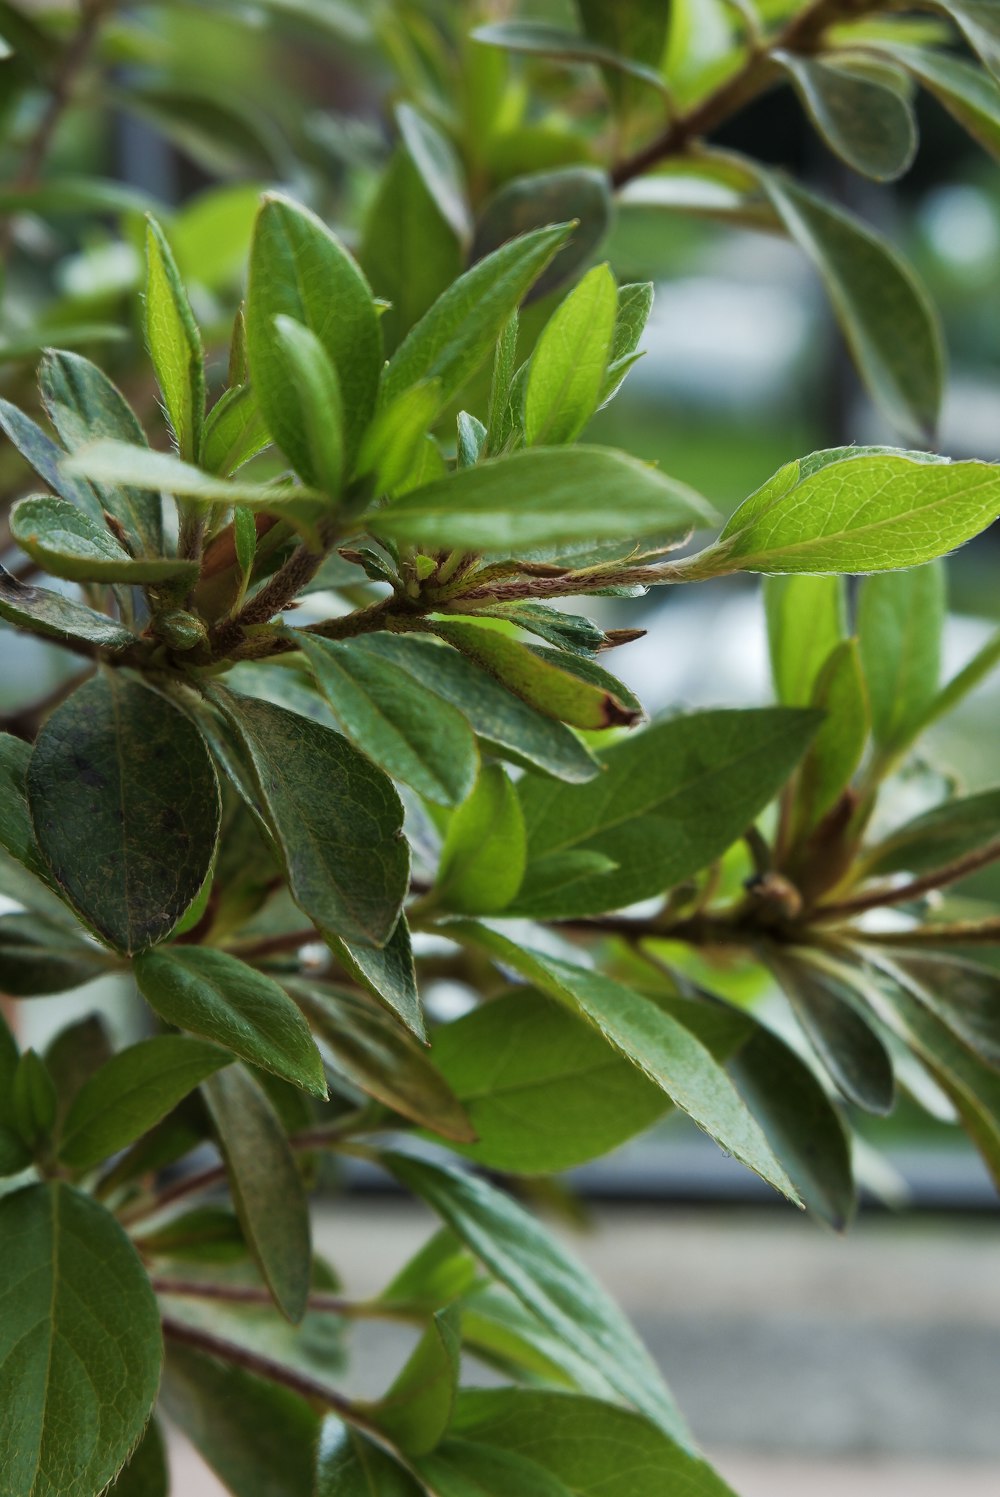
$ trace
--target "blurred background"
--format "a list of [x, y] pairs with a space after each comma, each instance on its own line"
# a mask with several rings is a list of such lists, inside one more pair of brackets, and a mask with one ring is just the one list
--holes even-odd
[[[664, 1367], [696, 1432], [742, 1496], [979, 1497], [1000, 1492], [1000, 1292], [996, 1291], [1000, 1220], [987, 1174], [958, 1131], [905, 1103], [889, 1121], [863, 1120], [866, 1203], [851, 1234], [840, 1240], [801, 1220], [679, 1117], [569, 1181], [577, 1249], [625, 1306]], [[216, 364], [222, 368], [258, 191], [273, 182], [304, 198], [355, 245], [392, 138], [391, 93], [410, 62], [394, 45], [392, 8], [327, 0], [192, 2], [122, 8], [109, 38], [97, 97], [65, 119], [52, 144], [47, 177], [120, 184], [122, 201], [8, 213], [10, 248], [0, 330], [0, 394], [29, 399], [39, 343], [79, 347], [115, 376], [156, 426], [155, 396], [138, 375], [141, 208], [151, 199], [164, 215]], [[616, 402], [595, 419], [587, 438], [628, 449], [695, 486], [726, 513], [789, 458], [839, 443], [896, 440], [862, 393], [813, 272], [790, 242], [626, 201], [601, 250], [621, 280], [653, 278], [658, 292], [641, 359]], [[874, 190], [843, 171], [815, 140], [787, 88], [750, 107], [720, 140], [794, 172], [884, 231], [916, 264], [942, 314], [951, 370], [938, 446], [953, 457], [1000, 458], [1000, 173], [932, 101], [920, 96], [921, 154], [902, 184]], [[679, 706], [762, 703], [770, 697], [763, 613], [754, 580], [730, 579], [629, 602], [594, 600], [605, 624], [643, 625], [647, 636], [617, 653], [612, 665], [654, 713]], [[428, 1227], [419, 1208], [382, 1194], [358, 1171], [343, 1198], [322, 1211], [319, 1243], [357, 1295], [379, 1288], [417, 1245]], [[996, 537], [986, 536], [951, 559], [946, 674], [970, 657], [1000, 619]], [[926, 775], [956, 775], [970, 791], [997, 782], [998, 675], [934, 732]], [[0, 711], [9, 712], [42, 696], [67, 668], [64, 658], [0, 624]], [[129, 995], [107, 980], [75, 995], [21, 1004], [17, 1018], [26, 1043], [38, 1044], [79, 1010], [102, 1006], [126, 1037], [139, 1023]], [[24, 44], [0, 64], [0, 113], [12, 138], [30, 132], [35, 101], [22, 72], [40, 64]], [[363, 1343], [351, 1386], [375, 1392], [400, 1353], [387, 1328]], [[175, 1490], [196, 1497], [218, 1490], [180, 1447]], [[0, 490], [15, 496], [25, 476], [10, 448], [0, 452]], [[62, 7], [22, 3], [17, 12], [60, 22]], [[444, 988], [427, 996], [442, 1017], [462, 998]], [[525, 169], [543, 164], [544, 139], [525, 142]], [[0, 180], [16, 183], [17, 154], [9, 149]], [[520, 13], [551, 17], [565, 6], [519, 6]]]

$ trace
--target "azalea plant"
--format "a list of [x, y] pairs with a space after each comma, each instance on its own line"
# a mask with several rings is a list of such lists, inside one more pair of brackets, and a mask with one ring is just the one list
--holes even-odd
[[[531, 1183], [601, 1156], [677, 1109], [797, 1206], [842, 1229], [856, 1205], [852, 1142], [859, 1117], [891, 1111], [897, 1091], [960, 1124], [1000, 1177], [1000, 977], [974, 953], [1000, 939], [1000, 911], [951, 890], [1000, 856], [1000, 788], [965, 797], [936, 779], [916, 817], [892, 819], [924, 734], [1000, 660], [1000, 636], [942, 684], [943, 556], [987, 528], [1000, 511], [1000, 472], [985, 463], [890, 447], [845, 447], [794, 457], [721, 523], [707, 500], [663, 471], [584, 438], [641, 353], [653, 286], [619, 282], [601, 252], [614, 206], [708, 216], [792, 238], [820, 272], [863, 381], [903, 440], [931, 443], [943, 378], [936, 318], [913, 273], [875, 232], [784, 174], [711, 144], [711, 135], [765, 89], [788, 83], [831, 151], [876, 181], [905, 171], [916, 149], [912, 90], [923, 85], [989, 150], [1000, 153], [1000, 25], [988, 7], [949, 0], [917, 19], [852, 0], [770, 5], [587, 0], [519, 20], [456, 4], [338, 5], [262, 0], [280, 22], [373, 39], [396, 74], [394, 145], [355, 163], [340, 233], [302, 199], [328, 207], [304, 144], [300, 178], [255, 198], [245, 298], [228, 295], [221, 219], [243, 188], [143, 221], [142, 351], [128, 343], [135, 302], [108, 303], [112, 338], [43, 286], [31, 335], [8, 337], [9, 385], [26, 398], [0, 402], [11, 473], [0, 618], [75, 663], [52, 697], [19, 703], [0, 738], [0, 888], [19, 908], [0, 917], [0, 990], [20, 1003], [114, 975], [135, 985], [147, 1037], [115, 1050], [101, 1012], [84, 1013], [38, 1054], [0, 1022], [0, 1488], [8, 1497], [160, 1497], [169, 1491], [157, 1402], [238, 1497], [416, 1497], [725, 1494], [639, 1339], [607, 1295], [521, 1201]], [[90, 83], [140, 48], [146, 9], [84, 0], [75, 22], [0, 3], [14, 183], [0, 199], [7, 214], [119, 214], [124, 246], [140, 243], [137, 194], [97, 179], [48, 176], [49, 155], [63, 122], [96, 107]], [[653, 721], [606, 663], [642, 631], [598, 626], [586, 601], [760, 573], [776, 704], [675, 714]], [[309, 1193], [330, 1188], [330, 1160], [363, 1161], [433, 1209], [441, 1228], [375, 1299], [361, 1299], [311, 1247]], [[379, 1398], [357, 1399], [344, 1358], [352, 1325], [371, 1316], [415, 1327], [415, 1349]], [[241, 118], [145, 92], [145, 113], [189, 143]], [[469, 1010], [447, 1023], [424, 1008], [421, 992], [442, 977], [465, 985]], [[8, 217], [4, 249], [14, 281], [33, 253], [22, 219]], [[470, 1362], [500, 1370], [503, 1387], [463, 1386]], [[237, 37], [247, 17], [209, 6]], [[785, 1010], [755, 1003], [768, 978]]]

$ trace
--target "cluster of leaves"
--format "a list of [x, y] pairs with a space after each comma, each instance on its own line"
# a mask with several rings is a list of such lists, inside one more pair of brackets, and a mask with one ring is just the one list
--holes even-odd
[[[45, 487], [9, 510], [19, 567], [0, 573], [0, 618], [87, 662], [59, 698], [0, 738], [0, 884], [21, 912], [0, 916], [0, 991], [27, 999], [130, 973], [151, 1035], [115, 1052], [99, 1014], [72, 1024], [39, 1056], [0, 1028], [0, 1463], [7, 1491], [93, 1497], [127, 1464], [116, 1489], [155, 1497], [168, 1487], [153, 1405], [157, 1395], [234, 1492], [494, 1494], [724, 1494], [635, 1335], [597, 1285], [508, 1193], [444, 1152], [505, 1177], [549, 1176], [601, 1155], [677, 1108], [790, 1199], [839, 1227], [854, 1209], [851, 1129], [860, 1112], [888, 1112], [898, 1085], [938, 1116], [957, 1117], [1000, 1178], [1000, 977], [966, 955], [1000, 933], [996, 914], [937, 894], [1000, 856], [1000, 791], [943, 798], [910, 822], [893, 821], [894, 787], [915, 762], [919, 737], [1000, 659], [997, 641], [941, 686], [942, 557], [1000, 514], [1000, 472], [987, 465], [874, 446], [819, 452], [783, 466], [701, 550], [683, 548], [716, 521], [704, 498], [622, 453], [575, 442], [637, 358], [653, 288], [620, 284], [596, 258], [611, 190], [666, 162], [643, 186], [662, 203], [787, 228], [818, 261], [865, 377], [904, 430], [932, 421], [941, 377], [931, 313], [890, 250], [797, 186], [692, 141], [778, 77], [791, 76], [822, 131], [854, 163], [884, 177], [908, 108], [899, 70], [961, 79], [981, 136], [998, 111], [989, 77], [943, 52], [916, 51], [913, 24], [822, 4], [765, 25], [740, 9], [749, 44], [706, 59], [675, 9], [581, 3], [579, 35], [512, 22], [452, 43], [447, 25], [386, 30], [415, 103], [399, 107], [400, 142], [370, 209], [357, 261], [314, 213], [276, 192], [261, 200], [221, 392], [167, 234], [146, 225], [145, 336], [173, 451], [156, 450], [117, 385], [77, 351], [46, 351], [38, 369], [46, 425], [4, 400], [0, 425]], [[551, 606], [561, 596], [631, 595], [737, 572], [763, 573], [777, 705], [642, 721], [642, 706], [598, 661], [634, 636]], [[330, 1154], [365, 1158], [433, 1208], [442, 1228], [381, 1296], [359, 1303], [312, 1252], [308, 1198]], [[366, 1315], [420, 1325], [418, 1346], [382, 1398], [361, 1402], [343, 1393], [343, 1333]], [[510, 53], [526, 53], [557, 97], [581, 65], [603, 69], [593, 131], [559, 126], [510, 74]], [[460, 1020], [427, 1026], [416, 970], [463, 981], [478, 1001]], [[788, 1008], [765, 1014], [725, 996], [732, 965], [777, 982]], [[497, 1392], [459, 1388], [462, 1351], [510, 1378]], [[627, 150], [610, 172], [592, 165], [609, 108]], [[951, 6], [969, 40], [994, 61], [982, 8]], [[554, 173], [517, 170], [551, 136]], [[200, 1171], [188, 1157], [209, 1140], [223, 1163]], [[843, 576], [865, 573], [849, 616]]]

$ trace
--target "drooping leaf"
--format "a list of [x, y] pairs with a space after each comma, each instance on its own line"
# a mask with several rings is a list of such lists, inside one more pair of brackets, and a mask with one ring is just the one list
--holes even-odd
[[897, 62], [943, 106], [990, 155], [1000, 159], [1000, 88], [992, 76], [976, 65], [941, 49], [921, 48], [881, 39], [877, 44], [878, 52]]
[[112, 670], [90, 679], [50, 716], [39, 734], [28, 770], [28, 797], [39, 848], [61, 889], [94, 929], [119, 950], [136, 953], [167, 935], [197, 895], [212, 864], [220, 819], [219, 787], [211, 760], [201, 737], [188, 719], [160, 695], [120, 672]]
[[911, 164], [917, 148], [916, 124], [910, 104], [897, 90], [833, 57], [802, 57], [781, 50], [772, 55], [792, 80], [806, 110], [827, 145], [853, 169], [877, 181], [891, 181], [904, 173]]
[[340, 940], [327, 934], [325, 938], [335, 954], [353, 978], [391, 1012], [399, 1018], [418, 1039], [426, 1040], [426, 1032], [417, 985], [411, 938], [405, 914], [401, 914], [394, 930], [385, 946], [380, 948]]
[[568, 235], [568, 226], [558, 224], [517, 237], [482, 259], [448, 288], [408, 334], [387, 365], [380, 389], [380, 403], [384, 405], [420, 381], [437, 380], [442, 408], [449, 403], [492, 350], [504, 323]]
[[299, 1010], [275, 980], [220, 949], [192, 945], [177, 945], [139, 955], [133, 965], [139, 988], [153, 1009], [167, 1022], [210, 1041], [324, 1099], [327, 1091], [321, 1059]]
[[[709, 864], [733, 843], [779, 790], [816, 731], [819, 719], [815, 712], [776, 708], [698, 713], [663, 721], [611, 746], [598, 757], [605, 772], [585, 786], [564, 786], [530, 775], [519, 784], [528, 836], [529, 868], [517, 908], [540, 918], [602, 913], [660, 893]], [[549, 888], [531, 868], [554, 855], [580, 851], [600, 854], [616, 866], [577, 879], [567, 888], [563, 870]]]
[[15, 626], [45, 637], [68, 643], [77, 643], [118, 652], [126, 649], [138, 642], [136, 635], [112, 618], [51, 590], [22, 583], [0, 566], [0, 618]]
[[274, 840], [282, 853], [292, 894], [306, 914], [325, 930], [351, 941], [383, 947], [395, 929], [409, 883], [409, 851], [401, 833], [403, 809], [391, 782], [343, 738], [326, 727], [268, 703], [220, 692], [217, 699], [248, 758]]
[[316, 1497], [420, 1497], [421, 1490], [414, 1479], [380, 1447], [355, 1428], [330, 1415], [324, 1420], [320, 1433], [317, 1460]]
[[773, 681], [777, 700], [785, 706], [801, 707], [810, 705], [818, 673], [845, 634], [844, 582], [838, 577], [793, 574], [765, 577], [763, 589]]
[[533, 353], [527, 379], [524, 404], [525, 438], [528, 446], [569, 444], [577, 437], [598, 406], [604, 388], [618, 306], [617, 287], [606, 264], [591, 269], [554, 312], [540, 335]]
[[63, 992], [77, 987], [98, 977], [109, 965], [107, 953], [80, 938], [80, 933], [67, 925], [38, 914], [11, 913], [0, 915], [0, 991], [13, 997], [27, 997]]
[[27, 1187], [0, 1199], [0, 1235], [5, 1245], [0, 1261], [0, 1407], [0, 1468], [7, 1491], [43, 1497], [92, 1497], [113, 1480], [141, 1436], [156, 1394], [162, 1354], [155, 1300], [139, 1258], [120, 1227], [100, 1205], [61, 1182], [50, 1182]]
[[893, 975], [961, 1041], [988, 1065], [1000, 1070], [1000, 976], [995, 969], [973, 962], [938, 954], [901, 953], [890, 964]]
[[[44, 406], [67, 451], [74, 452], [98, 438], [112, 438], [144, 447], [146, 439], [141, 425], [121, 393], [95, 364], [76, 354], [49, 349], [39, 365], [39, 382]], [[139, 555], [155, 556], [164, 549], [160, 495], [153, 491], [109, 485], [100, 491], [101, 505], [121, 523]]]
[[202, 1087], [225, 1160], [230, 1187], [241, 1226], [278, 1308], [291, 1323], [299, 1323], [305, 1313], [311, 1280], [311, 1237], [308, 1200], [294, 1155], [277, 1114], [264, 1093], [242, 1067], [232, 1066], [210, 1078]]
[[647, 1352], [622, 1314], [598, 1283], [514, 1201], [477, 1177], [395, 1152], [383, 1155], [384, 1162], [405, 1187], [424, 1199], [474, 1255], [562, 1340], [590, 1361], [616, 1395], [628, 1399], [680, 1443], [689, 1446], [689, 1436], [683, 1421]]
[[427, 1329], [387, 1393], [370, 1408], [371, 1417], [395, 1446], [411, 1457], [424, 1456], [439, 1443], [448, 1428], [454, 1407], [459, 1373], [460, 1351], [459, 1333], [460, 1319], [457, 1307], [451, 1306], [436, 1313]]
[[351, 464], [362, 434], [372, 415], [382, 359], [381, 331], [371, 290], [355, 261], [315, 215], [289, 199], [273, 194], [265, 197], [257, 220], [251, 252], [247, 313], [247, 334], [251, 373], [261, 408], [276, 440], [293, 457], [299, 444], [300, 419], [295, 394], [287, 388], [283, 361], [274, 349], [273, 318], [284, 314], [314, 334], [336, 372], [343, 402], [345, 465]]
[[[517, 554], [559, 543], [619, 540], [623, 532], [631, 536], [682, 534], [692, 527], [713, 524], [713, 512], [704, 499], [688, 487], [619, 452], [600, 447], [550, 448], [539, 447], [458, 470], [366, 515], [365, 522], [373, 532], [407, 544]], [[615, 494], [615, 505], [608, 504], [609, 492]]]
[[813, 688], [812, 706], [824, 714], [823, 720], [802, 761], [797, 788], [795, 815], [798, 833], [802, 835], [815, 826], [837, 801], [860, 765], [868, 739], [870, 720], [870, 710], [857, 640], [850, 639], [837, 644], [820, 670]]
[[155, 1125], [201, 1082], [232, 1060], [230, 1055], [214, 1046], [181, 1036], [162, 1035], [135, 1044], [117, 1053], [83, 1084], [73, 1101], [62, 1126], [59, 1155], [72, 1169], [87, 1170], [127, 1146]]
[[857, 618], [860, 649], [871, 707], [873, 737], [884, 753], [898, 752], [912, 740], [937, 689], [940, 669], [941, 641], [946, 611], [946, 580], [943, 566], [934, 563], [911, 570], [866, 578], [860, 589]]
[[465, 1108], [477, 1139], [459, 1150], [475, 1163], [524, 1175], [557, 1173], [603, 1155], [655, 1122], [669, 1106], [662, 1090], [625, 1060], [591, 1027], [536, 990], [519, 989], [488, 1002], [436, 1032], [432, 1054], [437, 1067]]
[[870, 852], [864, 863], [868, 874], [887, 874], [905, 871], [920, 873], [941, 867], [1000, 838], [1000, 790], [993, 789], [942, 802], [890, 834]]
[[[537, 274], [525, 301], [536, 300], [566, 282], [595, 254], [610, 227], [612, 212], [611, 191], [606, 173], [591, 166], [574, 165], [550, 171], [539, 171], [507, 180], [484, 204], [477, 221], [471, 253], [473, 260], [489, 264], [514, 237], [550, 232], [547, 226], [564, 224], [561, 236]], [[519, 294], [508, 310], [522, 300]]]
[[515, 789], [501, 765], [484, 765], [471, 796], [451, 815], [443, 847], [434, 894], [447, 908], [470, 915], [503, 909], [516, 895], [524, 873], [526, 854], [524, 819]]
[[809, 964], [782, 956], [770, 962], [811, 1045], [836, 1086], [845, 1098], [868, 1112], [887, 1114], [895, 1101], [892, 1060], [881, 1039], [859, 1011], [850, 989], [833, 974]]
[[141, 584], [171, 582], [180, 587], [192, 585], [199, 575], [196, 563], [172, 557], [131, 555], [108, 531], [73, 504], [63, 499], [42, 495], [21, 499], [11, 510], [10, 526], [12, 536], [26, 553], [51, 575], [75, 581], [97, 581]]
[[436, 803], [453, 806], [465, 800], [475, 782], [479, 758], [471, 728], [458, 710], [431, 693], [400, 666], [374, 658], [354, 641], [335, 642], [302, 632], [295, 635], [326, 698], [347, 736], [385, 770]]
[[289, 989], [331, 1057], [333, 1068], [356, 1086], [410, 1120], [456, 1142], [467, 1142], [475, 1138], [475, 1129], [437, 1064], [437, 1048], [430, 1054], [369, 1000], [348, 991], [298, 981], [289, 983]]
[[180, 455], [183, 459], [194, 461], [200, 450], [205, 413], [205, 384], [204, 351], [200, 333], [172, 253], [161, 228], [152, 217], [147, 217], [147, 274], [145, 308], [147, 341], [163, 400]]

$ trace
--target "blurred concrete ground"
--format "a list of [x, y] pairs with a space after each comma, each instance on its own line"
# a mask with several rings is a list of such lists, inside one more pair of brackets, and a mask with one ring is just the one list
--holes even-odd
[[[740, 1497], [1000, 1497], [1000, 1222], [995, 1218], [965, 1219], [865, 1217], [845, 1239], [836, 1238], [789, 1214], [614, 1206], [596, 1209], [591, 1232], [571, 1237], [574, 1249], [629, 1312], [662, 1366], [698, 1436]], [[352, 1298], [376, 1291], [423, 1241], [433, 1222], [418, 1206], [388, 1201], [350, 1199], [319, 1215], [316, 1246], [336, 1265]], [[386, 1386], [411, 1342], [407, 1332], [383, 1325], [360, 1339], [350, 1385], [366, 1396]], [[174, 1491], [186, 1497], [214, 1497], [222, 1489], [197, 1472], [192, 1454], [177, 1447]]]

